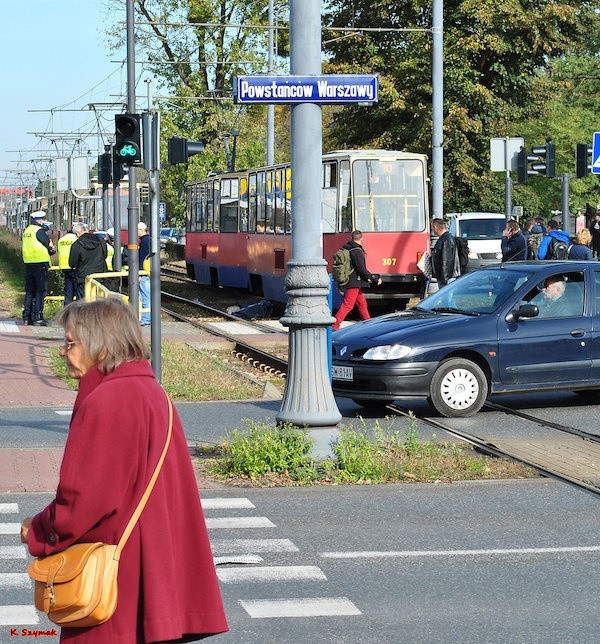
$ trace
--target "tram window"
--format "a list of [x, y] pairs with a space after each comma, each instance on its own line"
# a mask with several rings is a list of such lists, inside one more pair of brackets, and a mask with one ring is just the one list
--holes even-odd
[[220, 232], [237, 232], [238, 226], [238, 206], [239, 202], [237, 193], [238, 179], [221, 180], [220, 213]]
[[354, 229], [352, 222], [353, 217], [352, 206], [352, 199], [350, 189], [350, 166], [348, 161], [342, 161], [340, 165], [340, 194], [339, 205], [340, 209], [339, 230], [341, 232], [350, 232]]
[[249, 204], [249, 215], [248, 230], [252, 232], [256, 231], [257, 217], [257, 179], [256, 174], [251, 174], [249, 177], [249, 194], [248, 198]]
[[284, 179], [284, 169], [279, 169], [274, 172], [275, 178], [275, 182], [273, 194], [275, 213], [274, 221], [276, 233], [283, 233], [285, 230], [285, 202]]
[[324, 163], [322, 167], [322, 198], [321, 209], [322, 233], [330, 233], [335, 232], [336, 228], [337, 200], [337, 162]]
[[426, 229], [423, 166], [419, 160], [400, 160], [380, 161], [376, 159], [362, 159], [354, 162], [353, 166], [355, 227], [363, 231], [420, 231]]
[[248, 180], [246, 177], [242, 177], [239, 181], [238, 194], [239, 192], [239, 231], [248, 231]]
[[286, 166], [285, 171], [285, 222], [284, 229], [286, 233], [290, 233], [292, 228], [291, 211], [292, 190], [291, 183], [291, 168]]
[[213, 183], [210, 181], [207, 185], [206, 198], [206, 209], [205, 213], [206, 219], [206, 231], [213, 231], [214, 207], [214, 194]]
[[219, 232], [220, 226], [220, 204], [221, 202], [220, 185], [221, 184], [220, 180], [215, 180], [213, 186], [213, 232]]
[[266, 176], [264, 171], [257, 173], [256, 194], [257, 211], [256, 230], [258, 232], [266, 232], [266, 202], [267, 198], [266, 181]]
[[274, 179], [275, 175], [274, 171], [267, 171], [265, 177], [265, 232], [271, 233], [275, 233], [275, 225], [274, 221], [275, 215], [275, 207], [274, 203], [275, 199], [275, 183]]

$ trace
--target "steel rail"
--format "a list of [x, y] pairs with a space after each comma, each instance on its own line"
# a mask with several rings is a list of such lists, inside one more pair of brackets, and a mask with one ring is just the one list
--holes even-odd
[[[568, 484], [576, 488], [600, 497], [600, 488], [592, 483], [571, 477], [527, 460], [519, 456], [514, 455], [507, 451], [500, 449], [493, 444], [468, 433], [460, 431], [448, 426], [436, 419], [430, 417], [418, 416], [406, 409], [390, 404], [385, 407], [400, 416], [409, 417], [415, 417], [420, 421], [431, 426], [442, 430], [459, 439], [472, 445], [478, 449], [490, 455], [509, 458], [528, 466], [543, 475]], [[544, 420], [533, 417], [538, 422], [546, 422]], [[585, 437], [580, 437], [584, 440], [589, 440]]]

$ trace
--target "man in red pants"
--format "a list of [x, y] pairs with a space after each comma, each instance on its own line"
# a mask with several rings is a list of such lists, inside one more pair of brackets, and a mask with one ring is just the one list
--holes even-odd
[[365, 252], [362, 246], [362, 242], [363, 236], [361, 231], [356, 230], [351, 233], [351, 240], [346, 243], [343, 247], [349, 250], [352, 269], [348, 282], [345, 286], [344, 299], [335, 317], [336, 321], [332, 327], [333, 332], [339, 329], [342, 322], [354, 307], [356, 304], [360, 316], [362, 320], [370, 319], [367, 302], [362, 290], [365, 283], [380, 285], [382, 281], [379, 275], [370, 273], [366, 267]]

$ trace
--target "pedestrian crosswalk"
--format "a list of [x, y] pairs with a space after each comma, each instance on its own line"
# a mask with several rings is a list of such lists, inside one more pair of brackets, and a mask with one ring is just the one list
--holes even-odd
[[[239, 599], [238, 604], [251, 619], [358, 616], [363, 614], [348, 597], [302, 596], [302, 584], [320, 583], [326, 590], [327, 580], [325, 573], [316, 565], [269, 565], [268, 561], [260, 565], [217, 565], [218, 578], [223, 587], [242, 583], [252, 596]], [[289, 539], [271, 538], [272, 531], [278, 527], [266, 517], [253, 515], [254, 505], [248, 498], [203, 498], [203, 505], [210, 534], [213, 553], [218, 559], [245, 553], [261, 553], [263, 560], [278, 553], [300, 553], [300, 549]], [[245, 528], [262, 528], [270, 530], [266, 539], [221, 538], [222, 530], [241, 530]], [[247, 514], [236, 513], [236, 516], [218, 517], [215, 513], [232, 509], [247, 510]], [[254, 596], [266, 588], [270, 589], [274, 596], [258, 598]]]
[[[37, 626], [40, 622], [40, 618], [32, 603], [32, 583], [24, 569], [27, 556], [26, 547], [19, 543], [20, 526], [19, 515], [19, 508], [17, 503], [0, 503], [0, 590], [3, 600], [0, 606], [0, 627], [6, 627], [15, 628], [25, 626]], [[23, 600], [27, 596], [31, 596], [31, 603], [8, 603], [5, 598], [19, 598]]]
[[[276, 524], [267, 517], [261, 516], [252, 502], [246, 497], [203, 498], [203, 506], [217, 568], [217, 574], [227, 599], [227, 588], [237, 589], [235, 606], [241, 607], [243, 614], [252, 619], [357, 616], [363, 614], [348, 597], [327, 596], [327, 574], [317, 565], [303, 565], [301, 550], [292, 540], [278, 537]], [[25, 570], [27, 555], [26, 547], [18, 542], [20, 530], [19, 508], [17, 503], [0, 503], [0, 626], [13, 630], [25, 627], [36, 629], [52, 626], [45, 616], [33, 608], [32, 583]], [[257, 538], [255, 530], [265, 530], [265, 538]], [[322, 589], [320, 593], [313, 593], [315, 583]], [[243, 530], [250, 530], [248, 538], [243, 535]], [[226, 602], [226, 611], [235, 609]], [[291, 562], [283, 566], [282, 560]]]

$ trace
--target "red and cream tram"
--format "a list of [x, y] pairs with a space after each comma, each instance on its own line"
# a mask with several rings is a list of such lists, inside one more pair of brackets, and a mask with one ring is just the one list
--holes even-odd
[[[369, 290], [365, 294], [369, 299], [404, 300], [423, 294], [424, 277], [417, 267], [418, 258], [429, 246], [427, 157], [421, 154], [378, 150], [349, 150], [327, 153], [322, 158], [322, 210], [323, 255], [330, 271], [333, 254], [347, 241], [352, 230], [362, 230], [369, 271], [381, 274], [383, 285]], [[290, 255], [293, 218], [291, 203], [293, 180], [289, 163], [273, 166], [212, 175], [203, 180], [189, 183], [186, 187], [186, 263], [189, 276], [200, 284], [242, 288], [273, 301], [286, 302], [284, 280]], [[339, 306], [339, 295], [334, 288], [334, 306]]]

